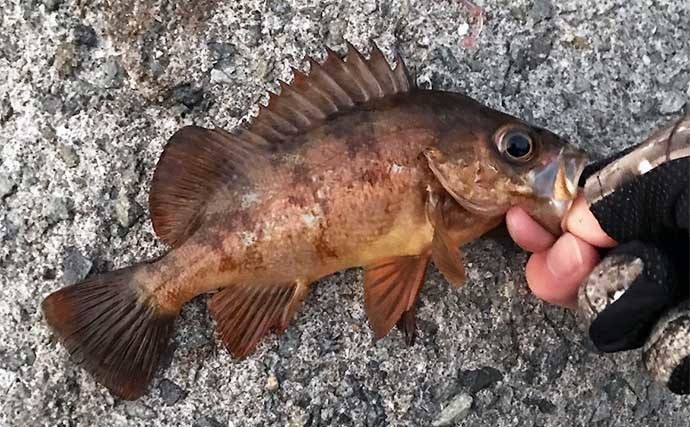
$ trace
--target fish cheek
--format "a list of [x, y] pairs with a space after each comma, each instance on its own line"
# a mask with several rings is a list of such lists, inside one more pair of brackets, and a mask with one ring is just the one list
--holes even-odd
[[508, 209], [509, 204], [505, 194], [497, 189], [498, 178], [495, 167], [485, 162], [476, 161], [468, 162], [464, 159], [460, 158], [452, 160], [447, 159], [445, 155], [435, 148], [430, 148], [424, 153], [428, 161], [429, 167], [444, 189], [464, 208], [475, 214], [483, 216], [495, 216], [503, 213]]

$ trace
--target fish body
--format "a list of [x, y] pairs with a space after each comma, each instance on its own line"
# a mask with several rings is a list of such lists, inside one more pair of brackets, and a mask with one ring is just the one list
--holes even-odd
[[162, 258], [100, 275], [50, 294], [42, 304], [46, 318], [71, 353], [80, 355], [85, 368], [116, 395], [135, 399], [146, 390], [182, 305], [199, 294], [212, 293], [208, 306], [217, 324], [218, 335], [232, 354], [239, 357], [249, 354], [269, 330], [284, 330], [306, 295], [309, 285], [329, 274], [352, 267], [364, 267], [365, 307], [376, 337], [385, 336], [397, 323], [410, 342], [414, 339], [414, 307], [430, 258], [449, 281], [459, 287], [465, 277], [459, 248], [499, 224], [510, 206], [523, 206], [554, 231], [573, 196], [586, 157], [552, 133], [485, 106], [461, 94], [416, 88], [399, 56], [393, 69], [376, 47], [368, 61], [351, 45], [344, 60], [331, 51], [323, 64], [312, 61], [309, 76], [297, 71], [292, 85], [282, 84], [280, 96], [274, 96], [249, 126], [232, 132], [188, 126], [172, 135], [154, 174], [149, 200], [155, 232], [173, 248]]
[[[250, 282], [255, 286], [269, 286], [298, 279], [308, 282], [346, 268], [369, 265], [386, 256], [411, 256], [425, 252], [430, 246], [434, 230], [427, 214], [428, 187], [438, 184], [422, 152], [436, 142], [450, 122], [428, 102], [442, 99], [449, 104], [470, 100], [456, 94], [431, 91], [424, 91], [370, 110], [364, 110], [334, 119], [302, 136], [293, 150], [271, 154], [250, 171], [247, 185], [214, 195], [203, 215], [203, 222], [184, 244], [172, 251], [172, 264], [187, 267], [188, 260], [203, 252], [203, 261], [218, 277], [210, 282], [206, 278], [193, 293], [215, 290], [233, 282]], [[170, 287], [195, 288], [188, 279], [170, 282]], [[470, 226], [476, 226], [484, 221], [470, 221]]]

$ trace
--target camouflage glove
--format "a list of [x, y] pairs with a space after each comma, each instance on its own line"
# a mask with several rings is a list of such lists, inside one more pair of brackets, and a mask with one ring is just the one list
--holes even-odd
[[583, 175], [585, 193], [590, 209], [606, 233], [618, 242], [617, 246], [603, 253], [602, 261], [584, 282], [578, 297], [579, 313], [593, 344], [602, 352], [615, 352], [642, 348], [644, 365], [654, 380], [664, 383], [676, 394], [688, 394], [690, 378], [690, 314], [688, 307], [689, 270], [688, 205], [688, 177], [690, 173], [690, 114], [655, 133], [643, 143], [604, 161], [588, 166]]

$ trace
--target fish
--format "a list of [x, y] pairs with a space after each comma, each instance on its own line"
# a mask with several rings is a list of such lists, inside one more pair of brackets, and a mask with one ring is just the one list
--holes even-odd
[[511, 206], [522, 206], [548, 229], [558, 234], [561, 220], [577, 192], [578, 178], [587, 160], [586, 153], [552, 132], [486, 106], [462, 93], [420, 88], [397, 51], [392, 65], [374, 42], [367, 57], [349, 42], [344, 56], [327, 47], [323, 62], [307, 56], [308, 72], [293, 67], [292, 83], [281, 81], [279, 94], [272, 93], [253, 118], [231, 130], [185, 125], [170, 136], [153, 173], [149, 195], [149, 208], [154, 231], [169, 249], [158, 258], [87, 277], [84, 281], [52, 292], [41, 303], [45, 321], [74, 360], [111, 393], [125, 400], [137, 399], [147, 392], [183, 304], [200, 295], [208, 295], [207, 305], [216, 327], [216, 335], [234, 358], [250, 356], [266, 334], [284, 332], [307, 295], [310, 286], [325, 276], [351, 268], [363, 268], [364, 306], [375, 340], [384, 337], [396, 326], [408, 344], [414, 344], [416, 303], [430, 262], [457, 288], [466, 280], [461, 247], [498, 226]]

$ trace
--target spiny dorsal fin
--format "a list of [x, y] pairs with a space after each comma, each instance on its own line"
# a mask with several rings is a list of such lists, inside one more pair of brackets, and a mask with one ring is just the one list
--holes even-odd
[[291, 85], [280, 81], [280, 95], [269, 93], [268, 105], [262, 106], [256, 118], [232, 134], [220, 129], [211, 130], [193, 126], [182, 128], [171, 137], [159, 161], [153, 178], [149, 201], [154, 229], [162, 240], [174, 246], [181, 244], [198, 226], [207, 200], [219, 187], [236, 188], [239, 183], [246, 182], [246, 172], [249, 167], [256, 168], [258, 159], [264, 158], [267, 151], [276, 151], [282, 142], [309, 131], [335, 114], [345, 112], [371, 101], [411, 91], [414, 84], [400, 55], [396, 53], [396, 66], [392, 69], [379, 49], [374, 43], [370, 59], [365, 59], [352, 44], [348, 43], [348, 50], [344, 59], [328, 48], [326, 60], [320, 64], [309, 57], [310, 69], [308, 75], [293, 68], [294, 79]]
[[259, 115], [248, 125], [248, 131], [261, 137], [270, 143], [278, 143], [296, 135], [308, 131], [333, 115], [350, 110], [359, 105], [378, 99], [411, 91], [414, 87], [414, 83], [400, 55], [396, 54], [396, 66], [391, 68], [381, 50], [374, 44], [368, 61], [352, 44], [348, 43], [348, 50], [343, 60], [336, 52], [327, 48], [327, 57], [321, 64], [311, 58], [307, 58], [310, 68], [308, 75], [293, 68], [293, 83], [280, 82], [280, 95], [270, 94], [268, 105], [260, 107]]
[[149, 204], [153, 226], [158, 236], [165, 242], [173, 246], [178, 246], [197, 228], [205, 203], [209, 200], [212, 193], [222, 188], [236, 188], [246, 181], [248, 169], [257, 165], [252, 159], [260, 158], [265, 150], [267, 142], [261, 138], [241, 133], [237, 135], [231, 134], [221, 129], [209, 129], [193, 126], [186, 126], [176, 132], [170, 139], [159, 161], [153, 176], [149, 198]]

